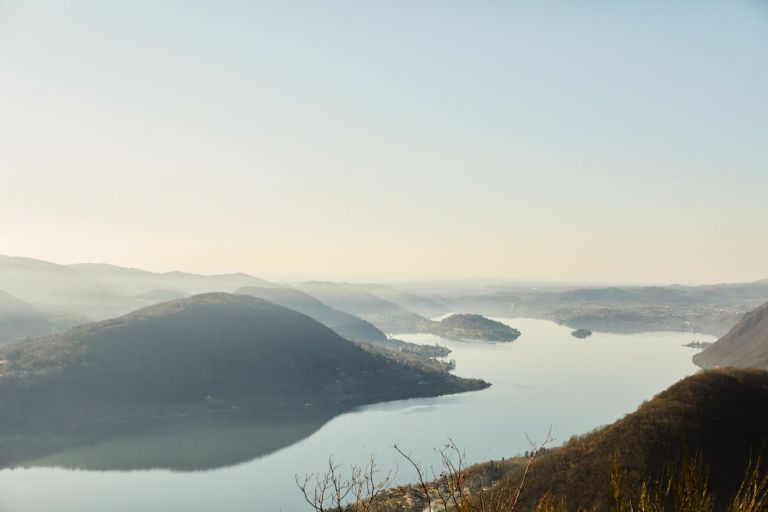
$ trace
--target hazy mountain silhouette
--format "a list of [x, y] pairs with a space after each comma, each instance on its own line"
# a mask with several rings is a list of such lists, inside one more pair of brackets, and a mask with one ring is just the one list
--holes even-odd
[[667, 287], [651, 286], [649, 287], [630, 287], [582, 288], [570, 290], [559, 294], [560, 301], [566, 302], [631, 303], [644, 302], [677, 303], [693, 303], [697, 301], [696, 296], [681, 290]]
[[720, 336], [733, 326], [745, 312], [768, 300], [768, 280], [754, 282], [700, 286], [629, 286], [534, 289], [517, 286], [498, 286], [469, 293], [461, 293], [439, 298], [441, 302], [454, 311], [474, 311], [493, 316], [547, 318], [576, 329], [580, 328], [613, 332], [641, 332], [655, 330], [688, 331], [704, 332]]
[[114, 293], [110, 291], [100, 282], [69, 267], [31, 258], [4, 256], [0, 254], [0, 289], [23, 300], [34, 303], [53, 304], [69, 301], [73, 302], [86, 299], [111, 299]]
[[429, 322], [428, 319], [396, 304], [363, 290], [337, 283], [314, 281], [298, 285], [299, 289], [311, 295], [326, 304], [336, 309], [350, 313], [369, 321], [383, 331], [391, 333], [414, 332], [422, 332], [424, 324]]
[[394, 286], [376, 283], [363, 283], [361, 284], [347, 284], [346, 286], [368, 292], [395, 304], [407, 310], [411, 311], [427, 318], [432, 318], [444, 315], [452, 311], [444, 302], [444, 298], [434, 295], [426, 295], [400, 290]]
[[302, 290], [339, 309], [361, 316], [381, 329], [391, 333], [426, 333], [457, 340], [512, 341], [520, 335], [519, 331], [499, 322], [489, 319], [477, 314], [454, 314], [440, 321], [434, 321], [408, 310], [397, 304], [354, 286], [325, 282], [311, 282], [301, 285]]
[[407, 309], [428, 318], [432, 318], [444, 315], [451, 312], [450, 308], [440, 301], [440, 299], [411, 293], [397, 293], [390, 295], [384, 295], [385, 298]]
[[383, 342], [387, 339], [385, 334], [369, 322], [348, 313], [334, 309], [330, 307], [308, 294], [295, 289], [284, 287], [246, 287], [237, 289], [236, 293], [248, 295], [269, 301], [309, 316], [328, 327], [347, 339], [375, 342]]
[[155, 303], [163, 302], [183, 298], [190, 295], [178, 289], [166, 288], [158, 288], [137, 294], [132, 298], [142, 301], [148, 301]]
[[[105, 264], [86, 264], [61, 265], [31, 258], [0, 256], [0, 289], [33, 305], [52, 313], [79, 317], [84, 320], [102, 320], [122, 315], [145, 306], [195, 293], [214, 292], [231, 292], [240, 287], [252, 285], [267, 286], [268, 282], [246, 274], [239, 273], [208, 276], [182, 272], [157, 273]], [[160, 290], [174, 290], [174, 294], [160, 292]]]
[[232, 292], [237, 289], [246, 286], [263, 286], [272, 285], [268, 281], [243, 273], [204, 275], [178, 271], [159, 273], [133, 268], [126, 268], [108, 264], [83, 263], [70, 265], [68, 267], [113, 289], [123, 293], [133, 295], [157, 289], [177, 289], [189, 294], [197, 294], [211, 292]]
[[0, 344], [6, 343], [29, 337], [37, 337], [57, 333], [78, 323], [78, 319], [61, 315], [56, 315], [23, 301], [0, 290]]

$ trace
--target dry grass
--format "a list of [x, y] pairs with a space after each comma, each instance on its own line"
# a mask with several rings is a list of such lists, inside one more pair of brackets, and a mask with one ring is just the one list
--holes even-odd
[[[310, 478], [299, 481], [299, 486], [311, 508], [318, 512], [382, 512], [405, 511], [493, 512], [528, 512], [517, 501], [526, 481], [500, 481], [490, 488], [484, 486], [483, 474], [465, 465], [463, 453], [452, 442], [441, 451], [442, 469], [436, 474], [428, 472], [398, 447], [394, 447], [416, 471], [417, 481], [414, 485], [400, 488], [398, 492], [388, 492], [385, 486], [393, 481], [393, 475], [388, 474], [376, 481], [374, 460], [366, 468], [353, 468], [351, 477], [345, 480], [340, 474], [338, 466], [331, 463], [326, 474], [312, 477], [318, 485], [312, 488], [308, 485]], [[631, 485], [617, 456], [607, 478], [606, 491], [610, 498], [610, 512], [768, 512], [768, 475], [758, 458], [749, 464], [738, 491], [727, 504], [719, 504], [709, 485], [708, 472], [700, 454], [692, 457], [684, 456], [678, 464], [665, 470], [660, 478], [645, 480], [638, 485]], [[569, 508], [566, 498], [546, 492], [536, 503], [531, 512], [593, 512]], [[536, 463], [538, 450], [533, 450], [526, 471]]]

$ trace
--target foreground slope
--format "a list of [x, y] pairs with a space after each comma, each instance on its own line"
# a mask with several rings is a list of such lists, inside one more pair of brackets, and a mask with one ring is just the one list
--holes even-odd
[[461, 379], [443, 372], [425, 370], [367, 351], [305, 315], [254, 297], [215, 293], [162, 303], [112, 320], [78, 327], [64, 334], [8, 345], [0, 350], [0, 429], [7, 431], [32, 428], [49, 429], [93, 423], [184, 414], [238, 406], [254, 408], [292, 406], [344, 404], [348, 405], [457, 392], [488, 386], [481, 381]]
[[[680, 381], [639, 407], [637, 411], [610, 425], [583, 436], [572, 439], [561, 448], [555, 449], [540, 458], [528, 477], [523, 498], [524, 509], [546, 493], [566, 497], [570, 510], [608, 510], [608, 475], [616, 455], [624, 466], [627, 483], [638, 484], [659, 475], [665, 466], [674, 463], [684, 449], [693, 454], [700, 452], [704, 462], [710, 469], [710, 480], [714, 493], [724, 502], [732, 496], [743, 476], [750, 455], [757, 455], [768, 438], [768, 371], [731, 368], [705, 371]], [[512, 470], [512, 477], [519, 477], [521, 469]]]
[[701, 367], [730, 366], [768, 369], [768, 303], [766, 303], [746, 315], [727, 333], [715, 343], [706, 348], [693, 358], [694, 362]]

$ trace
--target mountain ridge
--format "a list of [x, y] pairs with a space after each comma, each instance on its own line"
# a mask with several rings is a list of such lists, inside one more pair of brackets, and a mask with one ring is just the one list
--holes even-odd
[[249, 295], [269, 301], [297, 311], [307, 315], [322, 323], [347, 339], [375, 342], [383, 342], [387, 340], [386, 335], [371, 323], [356, 316], [330, 307], [309, 294], [292, 288], [284, 287], [268, 287], [270, 288], [248, 286], [238, 289], [234, 293]]
[[59, 315], [49, 312], [11, 295], [4, 291], [0, 290], [0, 344], [13, 342], [24, 338], [44, 336], [66, 329], [78, 323], [76, 318]]

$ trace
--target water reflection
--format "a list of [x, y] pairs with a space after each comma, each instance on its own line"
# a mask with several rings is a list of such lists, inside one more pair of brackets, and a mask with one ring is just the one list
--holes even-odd
[[0, 442], [0, 467], [51, 467], [100, 471], [162, 469], [178, 471], [195, 471], [226, 467], [259, 458], [291, 445], [311, 435], [343, 410], [323, 408], [275, 409], [267, 412], [232, 413], [139, 422], [73, 431], [21, 436]]
[[[363, 464], [374, 454], [382, 470], [397, 470], [399, 483], [410, 483], [415, 477], [390, 448], [396, 442], [407, 449], [427, 467], [441, 464], [434, 448], [450, 437], [466, 450], [470, 463], [513, 455], [529, 449], [526, 434], [537, 440], [551, 428], [557, 444], [600, 425], [613, 422], [677, 380], [698, 370], [691, 362], [692, 349], [682, 346], [694, 339], [710, 341], [711, 337], [690, 333], [595, 334], [587, 340], [574, 340], [568, 328], [547, 321], [527, 319], [501, 319], [524, 333], [515, 343], [490, 344], [456, 342], [418, 334], [397, 336], [408, 341], [443, 344], [452, 349], [458, 376], [481, 377], [494, 384], [486, 390], [442, 397], [417, 399], [368, 405], [343, 414], [312, 411], [308, 422], [275, 418], [260, 428], [247, 422], [214, 428], [203, 425], [193, 428], [171, 425], [150, 435], [137, 433], [97, 440], [97, 446], [85, 448], [89, 440], [14, 458], [30, 468], [0, 470], [0, 512], [130, 512], [141, 511], [188, 512], [230, 511], [234, 512], [271, 511], [299, 512], [308, 509], [295, 484], [295, 476], [324, 470], [330, 455], [341, 465]], [[105, 469], [172, 468], [177, 471], [80, 471], [41, 466]], [[196, 431], [213, 431], [213, 435], [188, 435]], [[291, 430], [298, 434], [274, 441]], [[213, 471], [188, 471], [216, 467]]]

